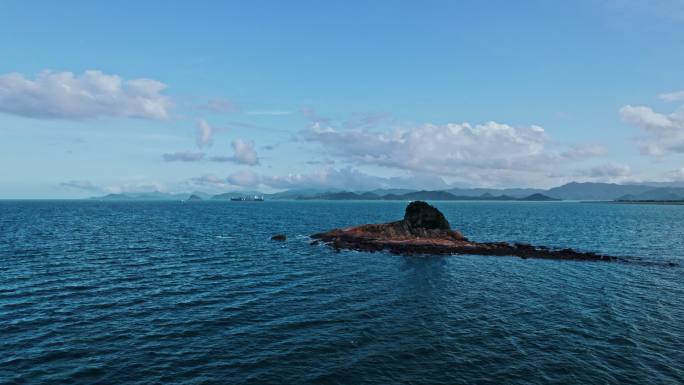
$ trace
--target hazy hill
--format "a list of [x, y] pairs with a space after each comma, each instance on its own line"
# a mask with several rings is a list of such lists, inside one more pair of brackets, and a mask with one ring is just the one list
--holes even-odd
[[294, 199], [313, 198], [325, 194], [337, 192], [340, 192], [340, 190], [332, 189], [295, 189], [291, 190], [288, 190], [271, 194], [263, 194], [266, 198], [274, 200], [287, 199]]
[[[467, 200], [493, 200], [500, 201], [517, 200], [519, 199], [506, 195], [494, 195], [487, 193], [477, 196], [458, 196], [446, 191], [425, 191], [415, 191], [402, 194], [388, 194], [381, 196], [373, 192], [358, 193], [347, 191], [321, 194], [313, 197], [301, 197], [297, 199], [304, 200], [316, 199], [327, 200], [400, 200], [404, 201], [421, 200], [442, 200], [446, 201]], [[528, 196], [529, 200], [555, 200], [552, 198], [546, 197], [540, 194], [536, 194], [540, 196]]]
[[445, 191], [427, 191], [417, 191], [399, 195], [395, 194], [386, 195], [383, 199], [412, 200], [454, 200], [455, 195]]
[[379, 196], [384, 196], [390, 194], [396, 195], [400, 195], [417, 191], [418, 190], [412, 189], [404, 189], [400, 188], [394, 189], [390, 188], [387, 188], [383, 189], [379, 189], [371, 190], [370, 192]]
[[190, 193], [190, 196], [196, 196], [204, 200], [210, 199], [212, 196], [213, 195], [209, 194], [199, 191], [192, 191], [194, 192]]
[[519, 198], [518, 200], [523, 201], [557, 201], [560, 199], [550, 197], [546, 195], [539, 193], [535, 193], [523, 198]]
[[529, 196], [536, 193], [544, 193], [546, 190], [530, 188], [513, 188], [503, 189], [481, 188], [453, 188], [446, 191], [458, 196], [466, 196], [479, 197], [484, 194], [497, 195], [505, 195], [516, 198], [521, 198]]
[[629, 194], [618, 198], [618, 200], [684, 200], [684, 188], [670, 187], [665, 187], [661, 188], [657, 188], [646, 191], [639, 194]]
[[311, 199], [336, 200], [376, 200], [381, 198], [372, 192], [359, 193], [344, 191], [346, 192], [338, 192], [321, 194], [317, 196], [311, 197], [299, 197], [300, 200]]
[[507, 189], [474, 188], [470, 189], [458, 188], [442, 190], [378, 189], [365, 192], [355, 192], [332, 189], [304, 189], [288, 190], [270, 194], [266, 194], [256, 191], [236, 191], [213, 195], [197, 191], [190, 193], [171, 193], [157, 192], [110, 194], [104, 196], [91, 198], [99, 200], [170, 200], [181, 201], [186, 200], [192, 195], [205, 200], [228, 200], [234, 197], [249, 197], [257, 195], [262, 196], [267, 200], [296, 199], [359, 200], [514, 200], [536, 201], [565, 200], [684, 200], [684, 187], [655, 187], [651, 185], [644, 185], [634, 184], [622, 185], [606, 183], [583, 183], [573, 182], [546, 190], [521, 188]]
[[128, 196], [123, 194], [107, 194], [107, 195], [100, 197], [95, 197], [89, 199], [104, 200], [131, 200], [131, 197]]
[[592, 183], [588, 182], [584, 183], [573, 182], [547, 190], [544, 194], [554, 198], [569, 200], [614, 200], [626, 195], [637, 195], [654, 188], [653, 187], [640, 185], [623, 185], [604, 183]]

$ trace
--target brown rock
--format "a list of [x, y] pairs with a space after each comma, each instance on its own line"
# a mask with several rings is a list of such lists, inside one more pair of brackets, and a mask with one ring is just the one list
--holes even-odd
[[425, 202], [421, 201], [414, 201], [408, 205], [405, 211], [404, 221], [412, 228], [419, 229], [451, 230], [449, 223], [444, 216], [439, 210]]
[[382, 224], [369, 224], [343, 229], [336, 229], [326, 232], [312, 235], [312, 239], [322, 241], [336, 250], [349, 249], [374, 252], [384, 250], [397, 254], [433, 254], [437, 255], [460, 254], [470, 254], [504, 256], [518, 256], [524, 259], [533, 258], [587, 260], [594, 261], [615, 261], [619, 258], [591, 253], [578, 252], [572, 249], [555, 250], [542, 246], [541, 247], [523, 243], [510, 244], [506, 242], [484, 243], [471, 242], [457, 231], [451, 230], [448, 222], [442, 213], [425, 202], [418, 201], [409, 204], [403, 220]]

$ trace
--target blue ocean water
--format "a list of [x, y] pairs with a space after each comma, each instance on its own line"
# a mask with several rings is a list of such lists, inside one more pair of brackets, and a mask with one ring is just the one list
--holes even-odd
[[[393, 220], [402, 217], [406, 202], [194, 202], [0, 201], [0, 383], [33, 384], [501, 384], [681, 384], [684, 376], [684, 206], [590, 204], [566, 202], [435, 202], [454, 226], [475, 241], [517, 241], [632, 256], [655, 262], [674, 261], [679, 265], [581, 262], [474, 256], [408, 257], [347, 251], [337, 253], [323, 246], [309, 246], [308, 234], [336, 227]], [[285, 243], [270, 241], [270, 235], [283, 232], [289, 236]]]

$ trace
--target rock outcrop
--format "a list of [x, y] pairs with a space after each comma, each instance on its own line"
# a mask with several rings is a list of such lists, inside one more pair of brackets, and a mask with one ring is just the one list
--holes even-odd
[[444, 216], [439, 210], [423, 201], [413, 201], [406, 207], [404, 219], [412, 228], [419, 228], [441, 230], [450, 230], [450, 224]]
[[349, 249], [374, 252], [384, 250], [398, 254], [432, 254], [437, 255], [460, 254], [469, 254], [503, 256], [517, 256], [523, 258], [535, 258], [601, 261], [615, 261], [620, 258], [588, 252], [582, 252], [571, 249], [551, 249], [547, 247], [518, 243], [511, 244], [506, 242], [480, 243], [470, 241], [459, 232], [451, 229], [449, 223], [441, 212], [425, 202], [417, 201], [408, 204], [403, 220], [382, 224], [369, 224], [343, 229], [338, 229], [312, 235], [315, 244], [320, 241], [336, 249]]

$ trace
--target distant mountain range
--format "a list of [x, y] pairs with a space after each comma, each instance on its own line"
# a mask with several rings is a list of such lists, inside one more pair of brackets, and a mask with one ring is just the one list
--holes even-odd
[[544, 195], [540, 193], [536, 193], [525, 197], [519, 198], [508, 195], [493, 195], [489, 193], [485, 193], [477, 196], [471, 195], [456, 195], [448, 191], [427, 191], [415, 191], [399, 194], [393, 193], [382, 195], [372, 192], [357, 193], [353, 192], [342, 192], [328, 193], [307, 197], [299, 197], [300, 200], [399, 200], [403, 201], [422, 200], [444, 200], [448, 201], [463, 200], [479, 200], [512, 201], [516, 200], [537, 201], [548, 201], [559, 200]]
[[662, 188], [657, 188], [649, 190], [636, 194], [628, 194], [618, 198], [616, 200], [625, 201], [677, 201], [681, 200], [684, 201], [684, 188], [680, 187], [664, 187]]
[[603, 183], [581, 183], [573, 182], [561, 186], [550, 189], [543, 193], [553, 197], [566, 200], [614, 200], [629, 194], [639, 194], [645, 192], [654, 188], [654, 187], [643, 185], [623, 185]]
[[191, 200], [195, 201], [206, 200], [228, 200], [232, 198], [262, 196], [267, 200], [472, 200], [495, 201], [543, 201], [566, 200], [627, 201], [671, 201], [684, 200], [684, 187], [665, 187], [642, 184], [623, 185], [604, 183], [583, 183], [574, 182], [546, 190], [527, 188], [501, 189], [475, 188], [470, 189], [458, 188], [443, 190], [378, 189], [370, 191], [348, 191], [311, 189], [289, 190], [277, 193], [267, 194], [256, 191], [237, 191], [213, 195], [201, 192], [171, 194], [159, 192], [112, 194], [91, 198], [98, 200], [171, 200], [180, 201]]

